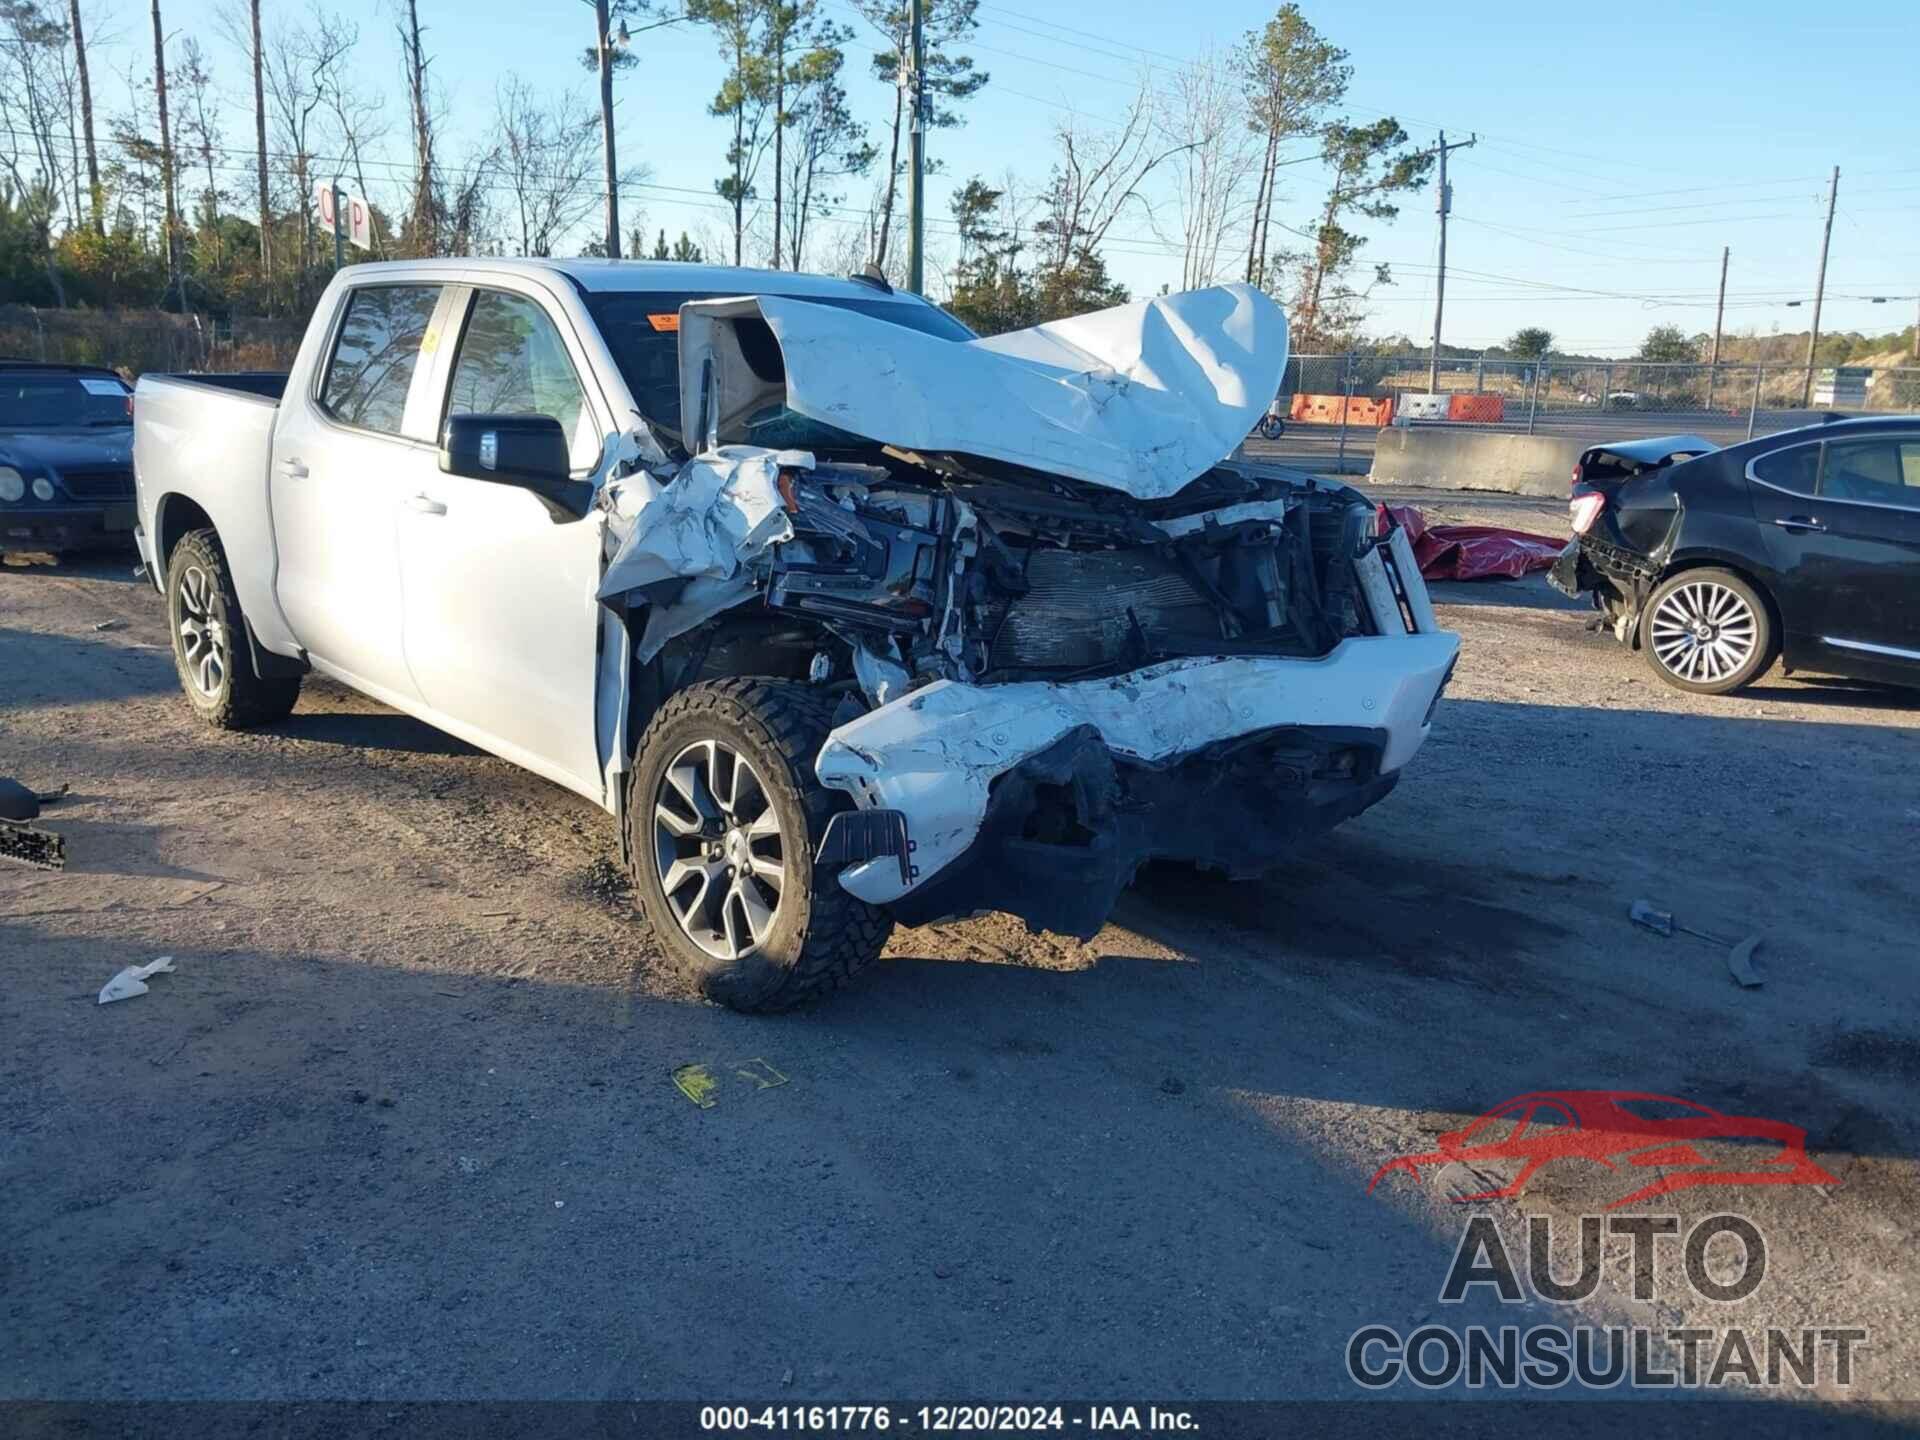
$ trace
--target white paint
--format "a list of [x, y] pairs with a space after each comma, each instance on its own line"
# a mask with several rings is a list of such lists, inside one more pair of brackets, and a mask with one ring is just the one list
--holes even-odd
[[778, 385], [755, 376], [730, 337], [732, 322], [757, 311], [773, 330], [785, 358], [784, 404], [799, 414], [884, 444], [921, 452], [958, 454], [1004, 461], [1150, 498], [1170, 496], [1234, 451], [1276, 394], [1287, 359], [1287, 320], [1277, 304], [1250, 286], [1235, 284], [1165, 296], [994, 337], [956, 343], [875, 318], [785, 295], [697, 303], [683, 307], [680, 352], [683, 415], [698, 416], [710, 367], [718, 393], [713, 409], [721, 428], [778, 392]]
[[870, 904], [895, 900], [958, 858], [980, 830], [992, 780], [1078, 726], [1092, 724], [1116, 755], [1147, 764], [1168, 760], [1228, 738], [1282, 726], [1367, 728], [1387, 732], [1381, 772], [1396, 772], [1410, 759], [1427, 735], [1426, 715], [1458, 653], [1459, 639], [1450, 633], [1349, 638], [1320, 660], [1261, 657], [1196, 658], [1170, 661], [1115, 678], [1069, 683], [1034, 682], [984, 686], [939, 681], [841, 726], [829, 735], [815, 765], [822, 783], [850, 794], [859, 809], [895, 808], [906, 813], [919, 875], [902, 885], [897, 863], [890, 858], [849, 866], [841, 875], [842, 886]]

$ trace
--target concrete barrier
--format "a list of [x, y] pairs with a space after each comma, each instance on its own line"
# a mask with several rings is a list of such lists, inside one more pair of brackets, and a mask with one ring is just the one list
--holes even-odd
[[1590, 442], [1584, 439], [1435, 427], [1392, 427], [1378, 433], [1369, 479], [1378, 484], [1489, 491], [1563, 498], [1569, 493], [1572, 467]]

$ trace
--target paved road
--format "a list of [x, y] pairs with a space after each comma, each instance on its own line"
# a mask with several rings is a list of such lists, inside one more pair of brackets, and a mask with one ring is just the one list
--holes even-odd
[[[74, 793], [55, 814], [74, 855], [65, 874], [0, 870], [0, 1397], [771, 1397], [776, 1399], [1351, 1396], [1343, 1346], [1360, 1324], [1642, 1318], [1702, 1324], [1868, 1325], [1875, 1336], [1851, 1394], [1920, 1399], [1920, 1134], [1919, 928], [1920, 712], [1912, 696], [1769, 679], [1742, 699], [1698, 701], [1669, 690], [1538, 582], [1438, 587], [1439, 612], [1466, 645], [1431, 739], [1391, 798], [1262, 884], [1151, 872], [1089, 944], [987, 918], [897, 934], [884, 963], [831, 1003], [782, 1019], [746, 1019], [698, 1002], [627, 906], [606, 817], [553, 787], [334, 686], [313, 683], [290, 720], [252, 735], [199, 730], [176, 693], [162, 611], [118, 567], [0, 570], [0, 752], [9, 771]], [[1836, 1187], [1679, 1191], [1658, 1205], [1691, 1223], [1721, 1208], [1751, 1216], [1772, 1248], [1763, 1289], [1734, 1306], [1693, 1297], [1664, 1249], [1656, 1303], [1637, 1302], [1617, 1245], [1594, 1297], [1569, 1307], [1436, 1303], [1468, 1211], [1444, 1197], [1486, 1183], [1450, 1170], [1366, 1192], [1373, 1171], [1514, 1094], [1572, 1085], [1649, 1090], [1803, 1126]], [[1600, 1169], [1544, 1172], [1521, 1198], [1488, 1208], [1523, 1253], [1526, 1217], [1552, 1220], [1558, 1275], [1574, 1273], [1577, 1221], [1621, 1194]], [[1643, 934], [1625, 920], [1640, 895], [1708, 930], [1763, 933], [1764, 989], [1740, 990], [1712, 945]], [[167, 953], [179, 967], [140, 999], [99, 1008], [93, 994], [119, 968]], [[1772, 1398], [1687, 1419], [1690, 1436], [1804, 1413]], [[1560, 506], [1490, 510], [1435, 496], [1430, 518], [1561, 524]], [[671, 1081], [690, 1062], [727, 1080], [718, 1105], [697, 1110]], [[751, 1060], [786, 1078], [764, 1090], [734, 1075]]]

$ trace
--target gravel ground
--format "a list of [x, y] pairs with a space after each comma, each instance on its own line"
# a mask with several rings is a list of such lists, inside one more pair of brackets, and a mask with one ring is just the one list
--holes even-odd
[[[776, 1020], [740, 1017], [697, 1001], [631, 913], [609, 823], [585, 802], [335, 686], [312, 682], [290, 720], [251, 735], [198, 730], [176, 691], [159, 601], [116, 561], [0, 570], [0, 771], [74, 792], [49, 818], [72, 847], [65, 874], [0, 869], [0, 1398], [620, 1398], [1352, 1397], [1344, 1346], [1359, 1325], [1639, 1318], [1713, 1326], [1863, 1325], [1871, 1335], [1849, 1388], [1824, 1373], [1815, 1399], [1920, 1400], [1915, 1091], [1919, 1078], [1920, 695], [1768, 678], [1744, 697], [1708, 701], [1670, 690], [1539, 581], [1436, 586], [1440, 616], [1466, 643], [1431, 739], [1391, 798], [1261, 884], [1150, 871], [1092, 943], [1034, 934], [999, 916], [895, 934], [886, 961], [830, 1003]], [[1577, 1220], [1623, 1193], [1600, 1167], [1544, 1170], [1518, 1199], [1459, 1207], [1460, 1176], [1366, 1186], [1376, 1167], [1516, 1094], [1569, 1087], [1651, 1091], [1801, 1126], [1836, 1185], [1680, 1190], [1640, 1212], [1749, 1217], [1769, 1245], [1764, 1283], [1737, 1305], [1695, 1298], [1664, 1251], [1655, 1301], [1634, 1301], [1625, 1251], [1610, 1249], [1600, 1292], [1572, 1307], [1437, 1304], [1468, 1214], [1552, 1218], [1559, 1274], [1571, 1272]], [[1642, 895], [1713, 933], [1762, 933], [1763, 989], [1739, 989], [1713, 944], [1641, 933], [1625, 912]], [[1405, 494], [1438, 522], [1492, 520], [1561, 533], [1564, 510], [1530, 501]], [[102, 1008], [93, 995], [117, 969], [167, 953], [178, 962], [144, 997]], [[713, 1108], [695, 1108], [671, 1077], [698, 1062], [723, 1080]]]

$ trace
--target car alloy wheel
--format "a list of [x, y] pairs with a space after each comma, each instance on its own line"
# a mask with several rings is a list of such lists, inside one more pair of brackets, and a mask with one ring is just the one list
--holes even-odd
[[1649, 619], [1649, 642], [1661, 666], [1680, 679], [1697, 684], [1711, 685], [1727, 679], [1752, 661], [1759, 638], [1759, 625], [1753, 609], [1745, 598], [1727, 586], [1709, 579], [1678, 585], [1662, 599]]
[[192, 565], [182, 571], [179, 589], [180, 627], [184, 672], [196, 691], [207, 700], [217, 699], [226, 680], [230, 663], [230, 641], [227, 627], [219, 612], [216, 588], [211, 576], [200, 566]]
[[663, 771], [654, 796], [655, 857], [662, 891], [678, 927], [704, 952], [721, 960], [738, 959], [755, 953], [775, 925], [786, 877], [785, 843], [779, 816], [762, 779], [744, 755], [724, 742], [704, 739], [684, 748]]

